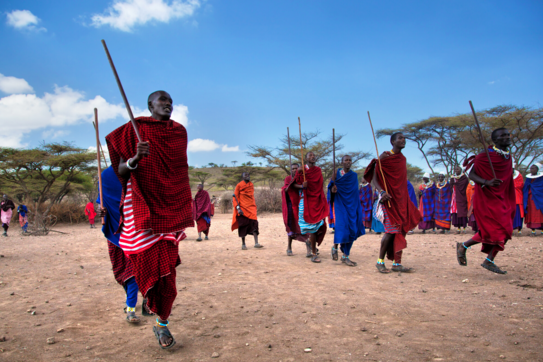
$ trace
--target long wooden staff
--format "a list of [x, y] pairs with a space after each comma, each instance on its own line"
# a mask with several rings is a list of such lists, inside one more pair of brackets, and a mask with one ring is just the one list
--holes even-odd
[[[373, 127], [370, 115], [370, 113], [368, 110], [368, 116], [372, 132], [375, 145], [377, 154], [377, 158], [379, 166], [382, 176], [385, 189], [388, 195], [388, 192], [385, 177], [382, 169], [379, 152], [378, 149], [375, 136]], [[391, 207], [390, 200], [388, 200], [388, 206]]]
[[[97, 148], [98, 173], [99, 185], [100, 209], [101, 208], [102, 209], [103, 208], [104, 202], [102, 191], [101, 165], [100, 148], [99, 132], [98, 123], [98, 113], [97, 108], [94, 108], [95, 124], [95, 129]], [[103, 226], [105, 222], [105, 221], [103, 217], [101, 217], [101, 222]]]
[[[100, 141], [100, 145], [101, 155], [103, 160], [106, 166], [107, 169], [108, 166], [107, 161], [105, 157], [105, 154], [102, 147], [101, 142]], [[96, 132], [96, 125], [94, 121], [93, 122], [93, 126], [95, 129]]]
[[335, 181], [336, 179], [336, 160], [335, 143], [335, 129], [333, 129], [333, 171], [332, 180]]
[[494, 179], [496, 179], [496, 175], [492, 164], [488, 149], [481, 130], [472, 102], [471, 103], [471, 99], [469, 102], [475, 121], [481, 141], [485, 150]]
[[303, 169], [304, 183], [306, 180], [305, 167], [304, 162], [303, 147], [302, 143], [302, 139], [301, 124], [300, 117], [298, 117], [299, 125], [300, 143], [301, 155], [302, 171]]
[[291, 150], [291, 144], [290, 140], [289, 127], [287, 127], [288, 146], [289, 150], [289, 160], [290, 166], [289, 173], [292, 180], [292, 167]]
[[113, 72], [117, 83], [125, 104], [129, 117], [134, 129], [136, 135], [138, 139], [138, 142], [142, 142], [141, 136], [140, 136], [137, 125], [136, 123], [131, 109], [125, 93], [119, 77], [108, 49], [105, 40], [101, 40]]

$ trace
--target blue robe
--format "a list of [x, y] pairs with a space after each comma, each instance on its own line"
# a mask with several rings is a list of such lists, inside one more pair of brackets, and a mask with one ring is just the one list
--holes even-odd
[[[334, 221], [335, 225], [334, 242], [336, 244], [352, 243], [359, 237], [365, 234], [365, 229], [363, 223], [363, 210], [359, 199], [358, 180], [357, 174], [351, 170], [341, 177], [341, 168], [337, 172], [335, 184], [337, 188], [337, 193], [334, 194], [333, 200], [335, 216]], [[328, 186], [328, 192], [331, 197], [331, 188], [335, 183], [331, 180]]]
[[[119, 227], [120, 213], [120, 204], [122, 193], [122, 186], [111, 165], [102, 172], [102, 191], [104, 202], [101, 206], [108, 210], [107, 211], [105, 219], [105, 223], [102, 228], [102, 231], [107, 240], [119, 247], [119, 242], [120, 234], [116, 233]], [[99, 195], [96, 202], [101, 204]]]
[[527, 212], [529, 194], [530, 189], [532, 193], [532, 198], [534, 202], [535, 206], [539, 211], [543, 212], [543, 176], [536, 178], [530, 178], [526, 177], [523, 189], [523, 204], [525, 212]]

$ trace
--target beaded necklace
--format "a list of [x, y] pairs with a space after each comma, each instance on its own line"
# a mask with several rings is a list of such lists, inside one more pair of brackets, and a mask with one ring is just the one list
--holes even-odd
[[509, 159], [510, 155], [510, 151], [504, 151], [494, 146], [492, 146], [493, 150], [497, 153], [501, 155], [506, 159]]

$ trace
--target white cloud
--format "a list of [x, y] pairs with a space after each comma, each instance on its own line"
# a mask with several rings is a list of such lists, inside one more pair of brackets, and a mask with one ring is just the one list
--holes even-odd
[[223, 145], [222, 148], [222, 152], [239, 152], [239, 146], [234, 146], [230, 147], [227, 145]]
[[42, 27], [37, 26], [41, 20], [33, 14], [28, 10], [15, 10], [7, 14], [7, 24], [17, 29], [22, 30], [47, 31]]
[[213, 151], [221, 147], [221, 145], [217, 144], [215, 141], [206, 139], [197, 138], [188, 142], [188, 151], [191, 152], [200, 152]]
[[[5, 147], [24, 147], [22, 140], [25, 134], [36, 130], [45, 129], [42, 134], [46, 142], [51, 139], [59, 138], [68, 134], [70, 132], [60, 128], [86, 122], [91, 124], [94, 119], [94, 108], [98, 108], [98, 118], [100, 123], [117, 118], [127, 119], [127, 113], [124, 104], [111, 104], [99, 95], [87, 100], [83, 92], [74, 90], [67, 86], [61, 87], [55, 85], [54, 93], [45, 93], [42, 98], [34, 94], [12, 94], [0, 99], [0, 125], [2, 125], [2, 133], [0, 133], [0, 146]], [[175, 105], [171, 118], [187, 127], [188, 123], [188, 107], [183, 104]], [[136, 117], [141, 115], [150, 116], [149, 111], [140, 109], [136, 107], [132, 107]], [[18, 79], [23, 83], [32, 91], [32, 87], [23, 79]], [[223, 146], [218, 144], [217, 148]]]
[[220, 148], [222, 152], [239, 152], [239, 146], [235, 146], [231, 147], [225, 144], [223, 145], [219, 144], [212, 140], [198, 138], [193, 140], [189, 141], [188, 146], [188, 152], [207, 152], [216, 150]]
[[45, 139], [54, 139], [62, 137], [67, 135], [71, 133], [68, 131], [62, 130], [58, 130], [50, 129], [48, 130], [47, 130], [42, 133], [42, 137]]
[[46, 93], [42, 98], [32, 94], [15, 94], [0, 98], [0, 122], [3, 131], [0, 135], [0, 144], [4, 147], [22, 147], [22, 137], [31, 131], [48, 127], [60, 127], [72, 125], [82, 122], [92, 123], [94, 108], [98, 108], [99, 121], [105, 121], [119, 117], [125, 117], [126, 111], [122, 104], [115, 105], [107, 102], [103, 97], [99, 96], [89, 100], [84, 100], [84, 94], [67, 87], [55, 87], [54, 93]]
[[0, 91], [10, 94], [25, 93], [33, 93], [34, 91], [32, 87], [28, 84], [26, 80], [10, 76], [5, 76], [0, 73]]
[[95, 14], [92, 18], [92, 24], [96, 27], [107, 25], [122, 31], [129, 32], [137, 25], [143, 25], [149, 22], [160, 22], [167, 23], [173, 19], [191, 17], [200, 6], [200, 0], [136, 0], [115, 0], [112, 6], [105, 10], [104, 14]]

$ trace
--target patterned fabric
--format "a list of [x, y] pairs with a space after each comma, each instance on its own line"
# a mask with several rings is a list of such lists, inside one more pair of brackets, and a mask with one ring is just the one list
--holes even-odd
[[26, 216], [19, 215], [19, 221], [20, 225], [24, 232], [25, 231], [26, 231], [28, 227], [28, 217]]
[[149, 309], [163, 320], [167, 320], [170, 315], [173, 304], [177, 294], [176, 281], [176, 267], [181, 263], [178, 246], [168, 241], [162, 241], [153, 244], [151, 247], [140, 253], [130, 255], [130, 259], [134, 267], [136, 281], [144, 298], [148, 298], [147, 302]]
[[450, 214], [456, 214], [457, 212], [456, 194], [456, 188], [454, 187], [453, 186], [452, 191], [453, 189], [452, 194], [450, 208]]
[[197, 221], [203, 214], [212, 215], [211, 204], [210, 197], [208, 192], [204, 190], [198, 190], [194, 198], [192, 207], [194, 220]]
[[387, 208], [383, 208], [384, 217], [384, 221], [383, 223], [385, 231], [385, 233], [390, 234], [396, 234], [400, 233], [400, 225], [393, 225], [391, 221], [388, 214]]
[[422, 192], [422, 196], [420, 197], [419, 208], [424, 222], [430, 222], [434, 220], [435, 204], [435, 197], [436, 187], [434, 182], [431, 186], [427, 186], [423, 184], [419, 186], [419, 190]]
[[289, 237], [302, 242], [306, 242], [309, 236], [301, 234], [298, 222], [298, 216], [299, 194], [296, 188], [294, 186], [293, 188], [294, 180], [291, 175], [290, 175], [285, 178], [283, 186], [281, 190], [282, 198], [282, 209], [283, 219], [286, 231]]
[[134, 276], [133, 265], [129, 257], [124, 254], [123, 250], [115, 245], [115, 244], [108, 240], [108, 250], [112, 266], [113, 273], [116, 281], [121, 285], [124, 285], [126, 281]]
[[152, 229], [140, 230], [136, 229], [136, 217], [134, 213], [133, 200], [132, 183], [130, 179], [127, 184], [127, 189], [123, 206], [123, 213], [124, 221], [122, 225], [122, 230], [119, 242], [119, 244], [126, 254], [131, 254], [140, 253], [146, 250], [159, 241], [166, 241], [171, 242], [176, 245], [182, 240], [186, 238], [184, 230], [175, 233], [153, 234]]
[[447, 182], [442, 185], [436, 184], [435, 199], [435, 211], [434, 218], [436, 221], [436, 225], [439, 226], [438, 221], [442, 221], [444, 226], [447, 221], [450, 229], [450, 207], [452, 196], [452, 188], [449, 182]]
[[300, 197], [301, 195], [299, 206], [299, 223], [300, 229], [302, 234], [312, 234], [317, 232], [324, 223], [324, 219], [314, 224], [312, 224], [305, 222], [304, 217], [304, 197], [303, 190], [300, 190]]
[[359, 197], [363, 212], [363, 220], [366, 221], [370, 221], [371, 223], [372, 215], [372, 210], [373, 206], [372, 199], [372, 188], [370, 184], [369, 183], [365, 186], [361, 186], [359, 192]]
[[[138, 117], [136, 121], [142, 140], [150, 142], [150, 154], [141, 160], [135, 170], [131, 171], [130, 179], [132, 183], [134, 223], [137, 230], [152, 230], [152, 234], [173, 233], [178, 232], [188, 227], [195, 227], [191, 208], [192, 200], [189, 182], [187, 156], [187, 133], [185, 127], [172, 120], [166, 121], [159, 121], [149, 117]], [[123, 186], [123, 197], [122, 204], [126, 196], [128, 180], [118, 174], [118, 169], [121, 158], [126, 161], [135, 155], [138, 141], [131, 123], [127, 123], [106, 136], [112, 166], [120, 181]], [[124, 223], [121, 217], [120, 224]]]

